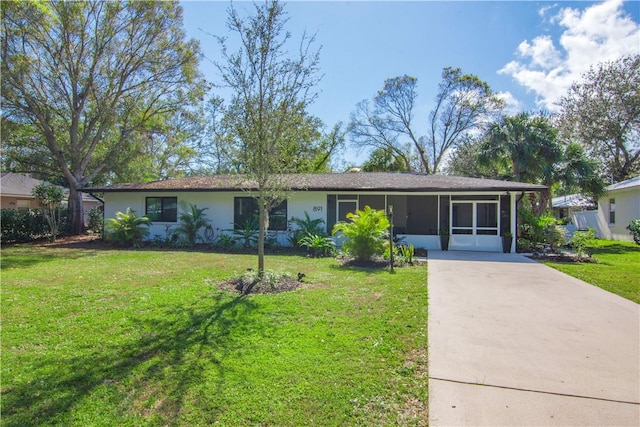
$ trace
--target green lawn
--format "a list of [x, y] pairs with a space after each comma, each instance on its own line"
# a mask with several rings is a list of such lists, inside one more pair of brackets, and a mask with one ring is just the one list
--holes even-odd
[[305, 272], [309, 286], [289, 293], [242, 296], [217, 289], [216, 282], [257, 265], [255, 256], [188, 252], [69, 249], [26, 245], [2, 248], [2, 349], [1, 408], [3, 426], [54, 425], [78, 426], [211, 425], [327, 426], [362, 425], [427, 425], [427, 283], [425, 266], [398, 269], [394, 276], [384, 271], [341, 267], [335, 259], [308, 259], [298, 256], [267, 256], [267, 269]]
[[598, 263], [580, 263], [572, 264], [544, 262], [549, 266], [635, 302], [640, 304], [640, 247], [634, 243], [617, 241], [597, 240], [595, 245], [589, 249]]

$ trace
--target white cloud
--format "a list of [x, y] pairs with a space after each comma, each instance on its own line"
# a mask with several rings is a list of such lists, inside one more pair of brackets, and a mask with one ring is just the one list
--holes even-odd
[[496, 97], [504, 101], [506, 113], [511, 115], [516, 114], [522, 110], [522, 105], [520, 101], [516, 99], [512, 93], [507, 91], [505, 92], [497, 92]]
[[[628, 54], [636, 54], [640, 52], [640, 26], [624, 13], [621, 0], [609, 0], [581, 10], [566, 7], [550, 20], [564, 28], [556, 46], [551, 37], [547, 35], [536, 36], [530, 43], [527, 39], [519, 44], [517, 51], [518, 59], [509, 62], [497, 73], [510, 75], [520, 84], [535, 94], [537, 106], [551, 110], [557, 109], [556, 103], [564, 96], [573, 82], [578, 80], [591, 66], [601, 62], [613, 60]], [[542, 16], [548, 10], [540, 10]]]

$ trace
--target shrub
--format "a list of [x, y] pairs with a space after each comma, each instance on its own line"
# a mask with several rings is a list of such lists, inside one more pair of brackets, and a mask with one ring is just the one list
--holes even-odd
[[98, 235], [102, 235], [104, 226], [104, 220], [103, 209], [101, 206], [97, 206], [93, 208], [88, 212], [88, 231]]
[[2, 209], [0, 212], [0, 241], [4, 243], [28, 242], [49, 235], [49, 226], [42, 213], [38, 211], [26, 210]]
[[149, 219], [144, 216], [140, 217], [136, 216], [135, 212], [128, 207], [125, 213], [119, 212], [116, 213], [116, 218], [111, 218], [107, 219], [107, 229], [106, 236], [107, 240], [122, 244], [129, 245], [133, 244], [142, 240], [149, 233], [148, 226], [152, 224]]
[[258, 239], [259, 231], [259, 227], [258, 220], [257, 216], [253, 216], [247, 219], [243, 224], [235, 224], [235, 227], [233, 231], [233, 235], [241, 242], [244, 248], [252, 248], [256, 247]]
[[321, 235], [315, 234], [309, 234], [299, 240], [298, 245], [306, 248], [309, 254], [315, 257], [319, 257], [330, 256], [334, 255], [335, 251], [335, 242], [329, 237]]
[[233, 237], [233, 236], [230, 235], [225, 233], [220, 233], [217, 238], [216, 241], [215, 245], [224, 249], [230, 249], [235, 245], [235, 241]]
[[[415, 249], [413, 244], [406, 245], [402, 244], [400, 245], [394, 246], [394, 265], [398, 266], [409, 265], [414, 265]], [[388, 245], [384, 253], [384, 258], [388, 260], [390, 259], [390, 251]]]
[[337, 222], [333, 228], [332, 234], [335, 235], [341, 233], [345, 240], [343, 247], [344, 251], [360, 261], [368, 261], [375, 255], [383, 255], [390, 224], [383, 210], [375, 210], [368, 206], [365, 206], [364, 210], [356, 210], [356, 212], [347, 214], [348, 222]]
[[630, 232], [632, 236], [635, 243], [639, 245], [640, 245], [640, 218], [631, 221], [629, 225], [626, 227]]
[[191, 245], [195, 245], [199, 231], [207, 226], [209, 222], [204, 211], [209, 208], [198, 208], [197, 205], [191, 204], [183, 204], [182, 207], [184, 211], [179, 215], [180, 225], [175, 230], [174, 232], [181, 236]]
[[311, 219], [308, 213], [305, 210], [304, 214], [305, 218], [301, 219], [296, 217], [291, 217], [291, 224], [297, 227], [292, 231], [292, 235], [289, 239], [293, 246], [301, 246], [299, 243], [302, 238], [312, 235], [321, 236], [327, 236], [322, 225], [326, 222], [321, 218]]
[[571, 247], [575, 250], [579, 257], [590, 256], [587, 248], [595, 243], [595, 230], [592, 228], [590, 228], [586, 231], [579, 231], [575, 232], [571, 239]]
[[534, 215], [530, 210], [521, 210], [519, 214], [520, 216], [520, 230], [518, 244], [520, 250], [526, 250], [524, 247], [520, 246], [520, 242], [526, 242], [530, 245], [530, 249], [537, 249], [544, 244], [548, 244], [553, 248], [561, 246], [565, 243], [565, 239], [564, 230], [558, 224], [552, 213], [547, 212], [539, 216]]

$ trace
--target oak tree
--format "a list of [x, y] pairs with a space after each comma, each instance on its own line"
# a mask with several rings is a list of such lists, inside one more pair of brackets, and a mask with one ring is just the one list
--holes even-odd
[[77, 234], [83, 232], [82, 199], [79, 190], [101, 175], [113, 171], [135, 159], [140, 150], [136, 141], [160, 115], [174, 113], [201, 96], [202, 85], [197, 71], [199, 48], [196, 40], [186, 41], [182, 25], [182, 9], [175, 2], [93, 1], [78, 2], [57, 1], [43, 2], [3, 1], [2, 12], [1, 70], [2, 74], [2, 116], [22, 127], [25, 132], [23, 155], [35, 154], [38, 160], [55, 168], [68, 182], [71, 232]]

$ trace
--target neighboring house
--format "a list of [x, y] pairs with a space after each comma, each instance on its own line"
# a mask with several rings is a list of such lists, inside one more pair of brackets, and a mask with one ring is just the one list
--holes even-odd
[[592, 199], [581, 194], [570, 194], [572, 195], [567, 195], [555, 197], [552, 200], [552, 206], [554, 214], [557, 219], [572, 218], [573, 214], [576, 212], [588, 210], [593, 210], [597, 209], [597, 204]]
[[[286, 235], [291, 217], [303, 218], [306, 211], [310, 217], [325, 220], [326, 231], [330, 232], [335, 222], [346, 219], [346, 214], [368, 205], [376, 209], [385, 209], [393, 205], [395, 231], [416, 247], [430, 249], [440, 249], [438, 230], [443, 229], [450, 231], [450, 250], [502, 251], [500, 234], [506, 231], [516, 234], [516, 202], [524, 193], [544, 190], [544, 186], [515, 182], [407, 173], [339, 173], [335, 174], [297, 174], [280, 176], [288, 188], [286, 199], [270, 213], [270, 232], [282, 244], [287, 244]], [[141, 183], [124, 184], [82, 190], [91, 193], [103, 193], [105, 204], [105, 218], [115, 217], [116, 212], [125, 210], [129, 207], [141, 215], [147, 215], [152, 221], [149, 238], [166, 236], [167, 231], [178, 224], [178, 217], [184, 203], [196, 204], [200, 208], [209, 208], [205, 212], [216, 234], [229, 233], [229, 229], [240, 226], [258, 211], [251, 192], [257, 185], [237, 175], [215, 175]]]
[[[35, 209], [40, 206], [32, 194], [33, 188], [45, 182], [26, 175], [14, 173], [2, 173], [0, 177], [0, 207], [3, 209]], [[83, 206], [85, 222], [86, 223], [89, 210], [102, 204], [98, 199], [88, 194], [83, 194]], [[66, 197], [68, 197], [68, 189], [62, 188]], [[66, 205], [67, 201], [65, 200], [62, 205]]]
[[599, 199], [598, 204], [598, 224], [599, 230], [597, 230], [603, 238], [618, 240], [633, 241], [632, 237], [630, 233], [626, 228], [633, 219], [640, 218], [640, 176], [611, 185], [606, 188], [606, 194]]

